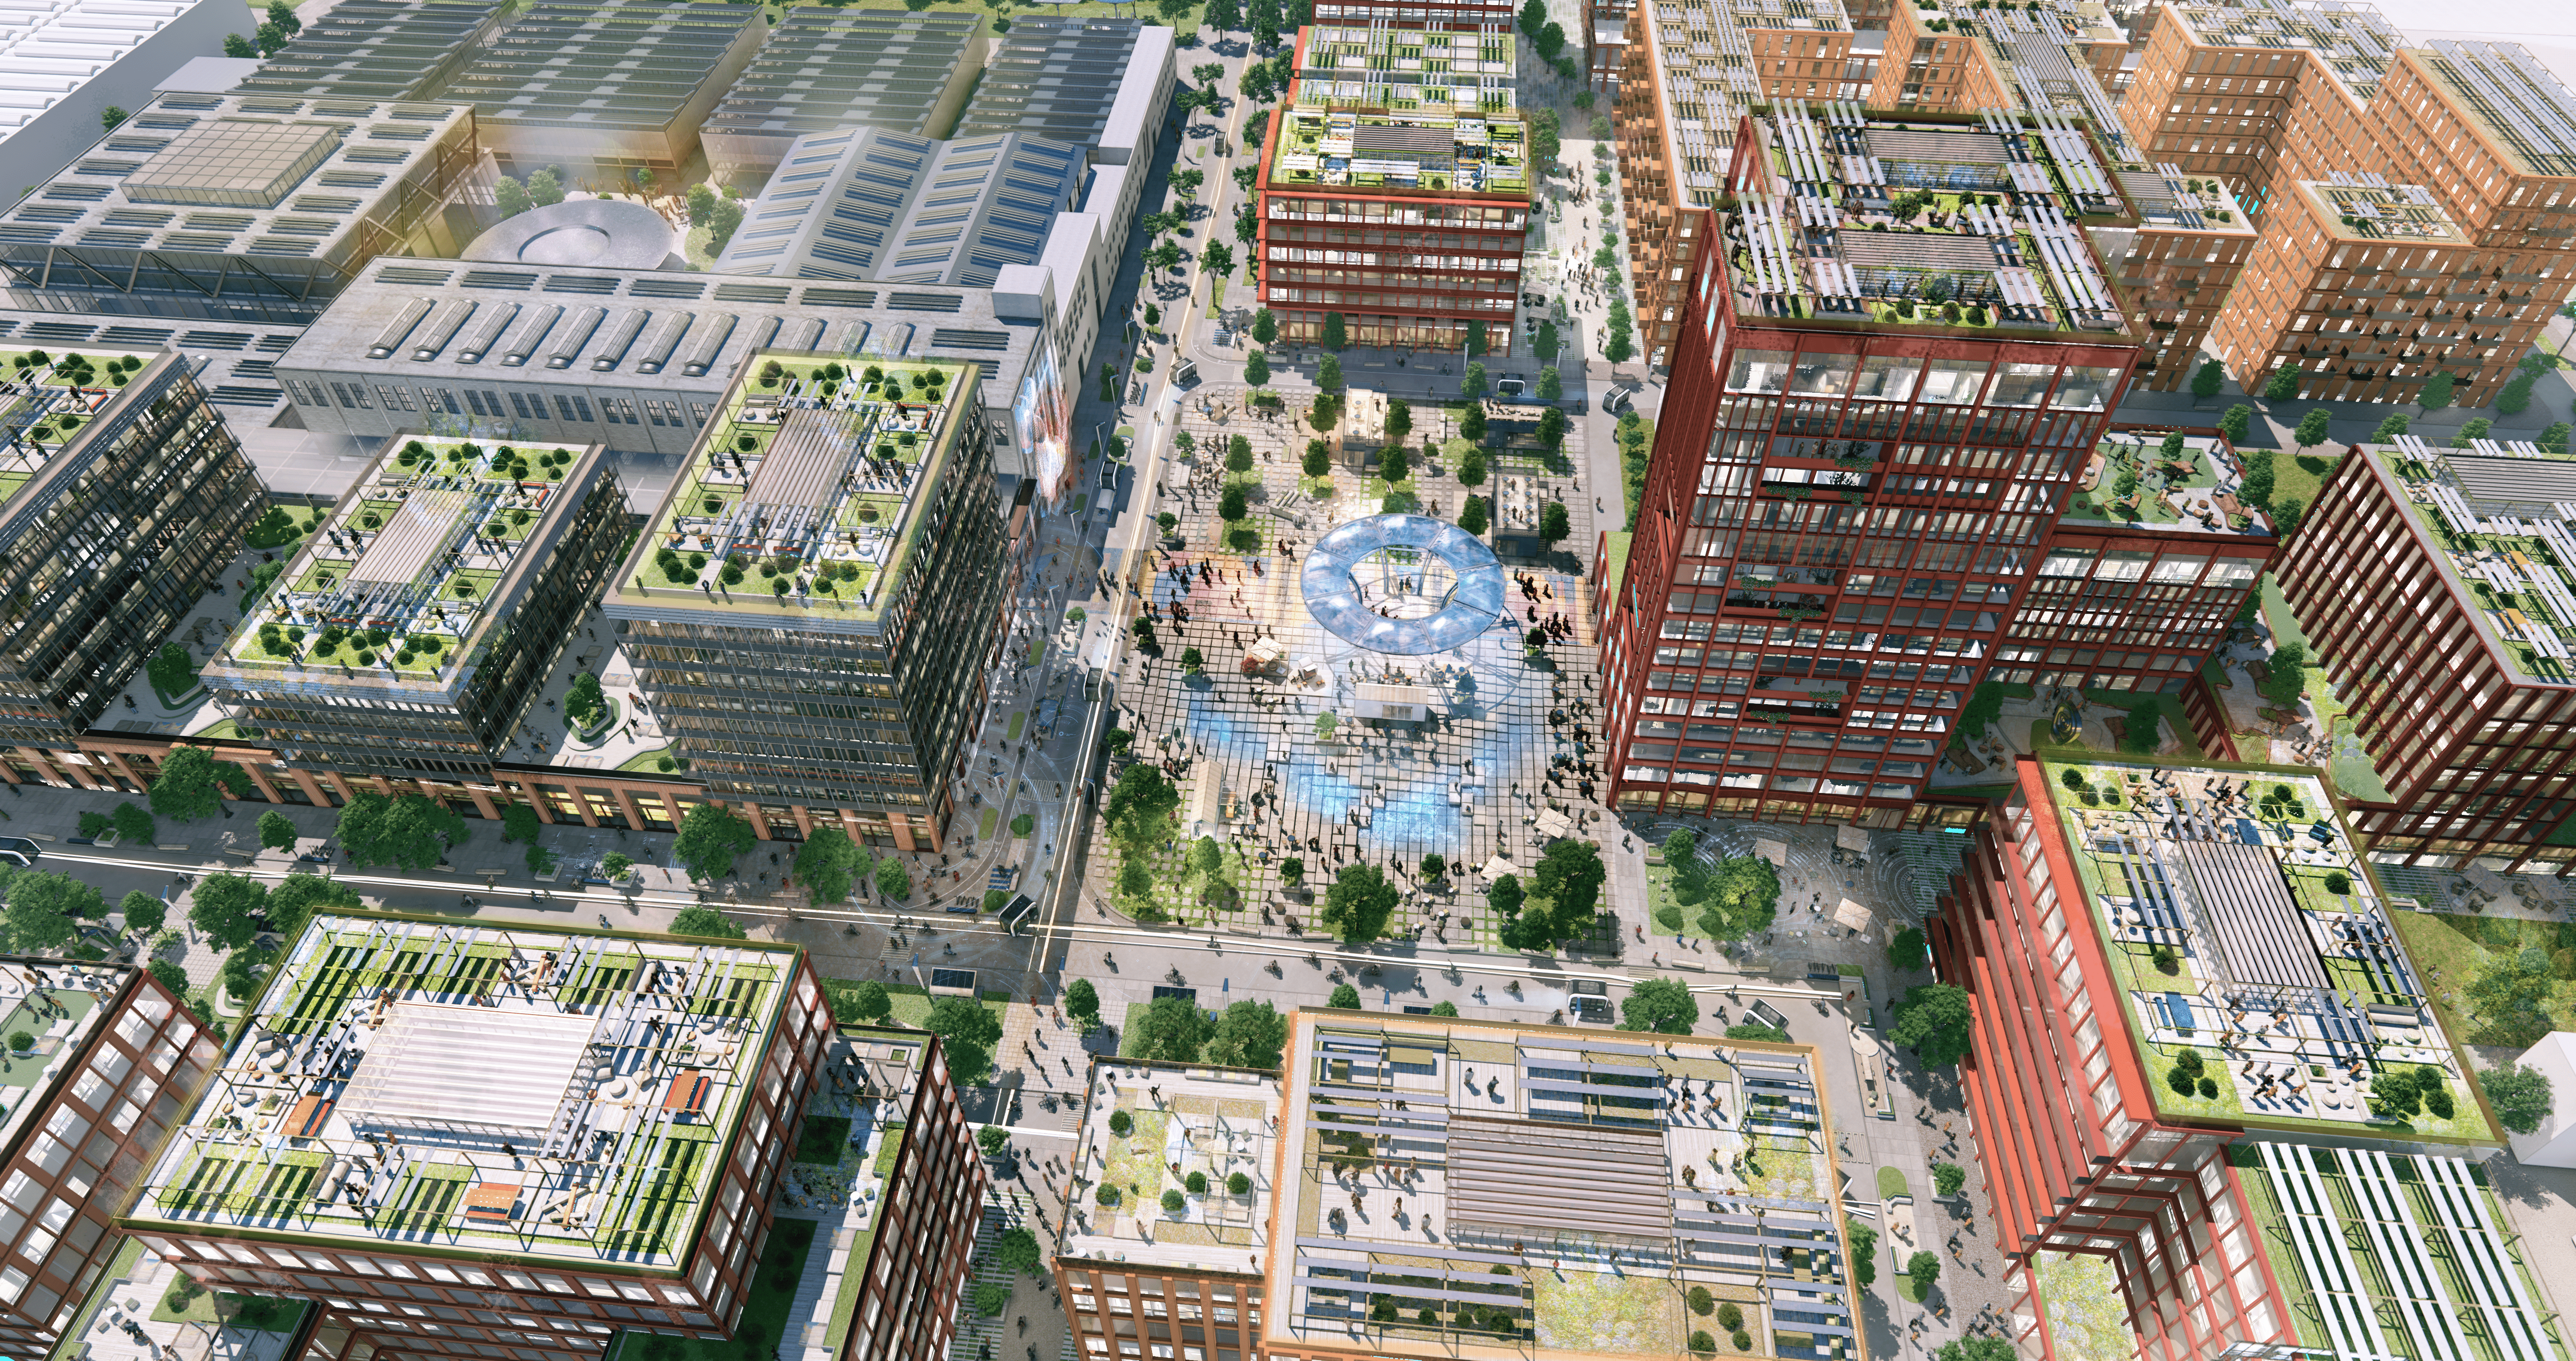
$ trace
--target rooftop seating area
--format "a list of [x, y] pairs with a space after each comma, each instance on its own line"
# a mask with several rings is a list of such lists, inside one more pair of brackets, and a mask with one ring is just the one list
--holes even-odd
[[1271, 1317], [1273, 1339], [1366, 1334], [1378, 1346], [1674, 1355], [1697, 1326], [1679, 1298], [1696, 1285], [1739, 1302], [1760, 1355], [1851, 1356], [1855, 1326], [1833, 1201], [1838, 1185], [1811, 1058], [1804, 1052], [1691, 1037], [1606, 1034], [1559, 1028], [1306, 1011], [1295, 1017], [1281, 1135], [1300, 1141], [1278, 1221], [1295, 1235], [1271, 1246], [1273, 1278], [1294, 1283]]
[[1528, 196], [1531, 180], [1524, 129], [1514, 116], [1490, 118], [1327, 110], [1292, 106], [1284, 111], [1276, 151], [1269, 169], [1271, 183], [1286, 187], [1338, 186]]
[[2399, 435], [2393, 445], [2366, 447], [2392, 474], [2438, 551], [2434, 555], [2476, 605], [2478, 616], [2528, 677], [2561, 682], [2576, 679], [2576, 573], [2576, 459], [2526, 441], [2472, 440], [2466, 450], [2437, 448], [2416, 435]]

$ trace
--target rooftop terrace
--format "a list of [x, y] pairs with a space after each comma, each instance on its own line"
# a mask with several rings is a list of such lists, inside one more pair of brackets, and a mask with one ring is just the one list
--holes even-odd
[[2392, 185], [2378, 175], [2352, 176], [2338, 172], [2332, 181], [2296, 181], [2295, 191], [2307, 199], [2327, 232], [2342, 240], [2396, 241], [2437, 245], [2465, 245], [2471, 243], [2430, 191], [2417, 184]]
[[116, 399], [119, 389], [163, 352], [158, 350], [85, 348], [74, 352], [0, 344], [0, 358], [7, 361], [6, 390], [0, 390], [0, 504], [4, 504], [73, 441], [79, 430]]
[[[2204, 1123], [2393, 1138], [2489, 1142], [2496, 1137], [2387, 913], [2391, 908], [2315, 773], [2279, 767], [2178, 767], [2140, 761], [2043, 761], [2041, 767], [2160, 1115]], [[2372, 1082], [2400, 1069], [2439, 1073], [2443, 1099], [2409, 1118], [2373, 1113]]]
[[246, 616], [209, 665], [211, 673], [252, 688], [305, 685], [345, 689], [354, 681], [390, 700], [409, 690], [428, 703], [458, 695], [575, 507], [602, 471], [603, 448], [516, 448], [450, 438], [395, 438], [291, 559], [262, 608]]
[[1510, 195], [1526, 201], [1532, 183], [1523, 126], [1515, 116], [1485, 117], [1330, 109], [1293, 105], [1284, 111], [1269, 174], [1271, 185], [1286, 188], [1341, 186], [1395, 190]]
[[1272, 1344], [1327, 1338], [1369, 1347], [1451, 1347], [1468, 1356], [1574, 1352], [1670, 1356], [1685, 1352], [1690, 1332], [1716, 1326], [1687, 1307], [1692, 1286], [1738, 1304], [1759, 1355], [1833, 1357], [1856, 1351], [1844, 1248], [1833, 1203], [1840, 1191], [1810, 1050], [1684, 1037], [1304, 1010], [1293, 1017], [1281, 1135], [1288, 1140], [1268, 1274], [1276, 1292], [1265, 1324]]
[[230, 1233], [325, 1247], [385, 1243], [420, 1250], [578, 1264], [674, 1268], [689, 1248], [782, 1010], [795, 947], [336, 915], [317, 918], [292, 945], [179, 1130], [147, 1175], [124, 1225], [131, 1229]]
[[1723, 215], [1729, 279], [1740, 316], [1953, 328], [2126, 334], [2122, 311], [2079, 224], [2085, 216], [2126, 216], [2127, 209], [2080, 129], [2052, 115], [1875, 116], [1851, 104], [1790, 101], [1752, 118], [1760, 160], [1733, 169], [1739, 192], [1733, 212]]
[[2358, 100], [2372, 99], [2404, 38], [2374, 6], [2352, 0], [2178, 0], [2173, 7], [2200, 45], [2314, 51], [2328, 69]]
[[2576, 175], [2576, 93], [2521, 44], [2471, 40], [2436, 39], [2415, 53], [2437, 82], [2450, 88], [2456, 107], [2466, 110], [2519, 162], [2522, 173], [2557, 176]]
[[[1204, 1067], [1105, 1061], [1095, 1064], [1074, 1166], [1078, 1186], [1090, 1192], [1076, 1199], [1060, 1250], [1063, 1256], [1259, 1274], [1268, 1245], [1280, 1092], [1277, 1076]], [[1177, 1213], [1164, 1209], [1163, 1196], [1180, 1192], [1183, 1206]], [[1245, 1180], [1243, 1193], [1230, 1189], [1236, 1174]], [[1115, 1201], [1103, 1202], [1103, 1190], [1115, 1192]], [[1127, 1132], [1115, 1127], [1123, 1114]]]
[[1507, 114], [1514, 109], [1514, 38], [1510, 35], [1477, 35], [1315, 25], [1304, 32], [1292, 103], [1306, 109], [1355, 107], [1377, 110]]
[[2239, 500], [2235, 494], [2245, 470], [2223, 441], [2213, 436], [2183, 436], [2170, 453], [2167, 433], [2116, 430], [2100, 441], [2066, 510], [2066, 519], [2138, 524], [2219, 534], [2270, 535], [2275, 531], [2268, 513]]
[[2502, 655], [2530, 679], [2576, 684], [2576, 590], [2568, 575], [2576, 570], [2576, 458], [2523, 441], [2473, 440], [2469, 449], [2438, 448], [2415, 436], [2399, 436], [2396, 444], [2364, 446], [2365, 452], [2392, 475], [2435, 549], [2434, 557], [2476, 606], [2475, 615]]
[[[0, 1076], [0, 1148], [14, 1147], [32, 1115], [44, 1107], [48, 1094], [64, 1076], [136, 971], [129, 966], [73, 963], [52, 959], [0, 957], [0, 1035], [24, 1032], [34, 1037], [33, 1059], [12, 1061]], [[131, 1017], [128, 1024], [140, 1024], [149, 1018]]]
[[800, 628], [874, 632], [929, 528], [929, 490], [939, 486], [977, 406], [978, 369], [968, 363], [927, 361], [868, 363], [815, 354], [762, 351], [751, 354], [615, 586], [611, 599], [632, 612], [710, 611], [724, 616], [795, 620]]

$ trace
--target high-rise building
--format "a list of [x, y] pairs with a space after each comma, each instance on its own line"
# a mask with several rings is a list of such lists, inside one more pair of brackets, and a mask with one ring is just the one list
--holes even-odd
[[2259, 226], [2260, 240], [2208, 337], [2232, 375], [2253, 390], [2283, 367], [2298, 370], [2303, 398], [2409, 403], [2436, 371], [2459, 382], [2461, 404], [2486, 405], [2564, 297], [2571, 250], [2566, 224], [2576, 213], [2576, 95], [2520, 45], [2445, 39], [2414, 47], [2367, 4], [2285, 6], [2236, 0], [2157, 5], [2120, 113], [2146, 161], [2229, 180]]
[[275, 585], [202, 672], [207, 684], [280, 750], [289, 769], [402, 779], [486, 780], [516, 742], [516, 728], [615, 563], [627, 529], [626, 498], [604, 449], [497, 445], [397, 435], [293, 557]]
[[664, 728], [712, 795], [741, 802], [755, 818], [804, 836], [819, 822], [840, 822], [854, 839], [890, 839], [906, 849], [942, 846], [970, 725], [983, 703], [986, 670], [998, 642], [1007, 556], [990, 454], [1001, 433], [984, 412], [979, 366], [930, 359], [844, 366], [836, 356], [759, 350], [748, 357], [604, 600]]
[[2316, 771], [2266, 766], [2186, 767], [2120, 758], [2069, 762], [2024, 757], [1991, 815], [1977, 828], [1930, 931], [1936, 971], [1972, 994], [1972, 1049], [1960, 1070], [1992, 1201], [1991, 1225], [2006, 1259], [2013, 1340], [2026, 1356], [2198, 1361], [2293, 1346], [2347, 1356], [2452, 1356], [2474, 1334], [2503, 1354], [2555, 1360], [2567, 1352], [2544, 1332], [2542, 1300], [2495, 1196], [2459, 1154], [2498, 1140], [2487, 1109], [2390, 917], [2391, 903]]
[[944, 1355], [980, 1209], [983, 1175], [933, 1036], [836, 1027], [810, 960], [795, 946], [346, 914], [318, 917], [288, 948], [213, 1079], [191, 1097], [175, 1135], [154, 1153], [120, 1226], [205, 1286], [318, 1301], [334, 1356], [509, 1357], [525, 1361], [589, 1361], [620, 1328], [722, 1342], [733, 1334], [776, 1211], [776, 1189], [811, 1101], [850, 1120], [851, 1137], [873, 1151], [857, 1189], [872, 1221], [811, 1250], [835, 1253], [853, 1313], [834, 1343], [846, 1361], [926, 1361]]
[[2576, 756], [2565, 736], [2576, 716], [2568, 658], [2576, 637], [2576, 602], [2564, 570], [2575, 563], [2576, 460], [2491, 444], [2472, 450], [2439, 449], [2407, 436], [2402, 446], [2366, 445], [2339, 461], [2277, 568], [2279, 586], [2307, 634], [2382, 788], [2357, 789], [2360, 773], [2338, 763], [2338, 783], [2375, 855], [2408, 864], [2456, 867], [2482, 855], [2566, 873], [2576, 865], [2576, 846], [2556, 844], [2576, 804]]
[[0, 447], [0, 541], [7, 549], [0, 571], [0, 739], [28, 747], [70, 750], [77, 735], [104, 716], [117, 696], [228, 568], [264, 499], [256, 474], [179, 353], [108, 348], [61, 353], [13, 345], [0, 348], [16, 385], [5, 447]]
[[[1611, 792], [1617, 806], [1784, 818], [1902, 818], [1920, 793], [1969, 689], [1983, 679], [2073, 497], [2090, 486], [2107, 425], [2139, 354], [2133, 332], [2074, 218], [2120, 207], [2085, 136], [2054, 121], [1940, 114], [1875, 117], [1838, 104], [1819, 120], [1795, 105], [1742, 120], [1731, 162], [1735, 209], [1712, 214], [1688, 280], [1673, 371], [1621, 587], [1605, 608], [1603, 672]], [[1908, 225], [1891, 210], [1920, 193], [1954, 194], [1955, 210], [1920, 206]]]
[[1262, 305], [1274, 312], [1283, 343], [1316, 344], [1337, 316], [1347, 344], [1465, 353], [1509, 354], [1536, 174], [1525, 126], [1513, 100], [1514, 35], [1318, 25], [1300, 31], [1293, 89], [1271, 122], [1263, 155], [1257, 245]]
[[[1226, 1101], [1202, 1087], [1161, 1085], [1151, 1074], [1123, 1075], [1085, 1119], [1115, 1119], [1199, 1138], [1183, 1174], [1247, 1151], [1273, 1158], [1259, 1298], [1221, 1274], [1242, 1258], [1214, 1249], [1199, 1264], [1093, 1257], [1065, 1270], [1087, 1356], [1130, 1356], [1166, 1306], [1193, 1303], [1182, 1286], [1196, 1276], [1202, 1305], [1221, 1309], [1232, 1283], [1261, 1357], [1302, 1361], [1516, 1355], [1546, 1361], [1616, 1352], [1663, 1356], [1714, 1350], [1765, 1356], [1862, 1355], [1831, 1130], [1836, 1126], [1811, 1047], [1311, 1008], [1291, 1015], [1274, 1128], [1259, 1100]], [[1157, 1203], [1165, 1188], [1181, 1190], [1183, 1220], [1231, 1222], [1240, 1198], [1174, 1187], [1164, 1152], [1132, 1138], [1092, 1141], [1110, 1157], [1076, 1167], [1090, 1230], [1120, 1239], [1185, 1237]], [[1084, 1275], [1098, 1283], [1098, 1318], [1083, 1317]], [[1696, 1313], [1694, 1297], [1726, 1302]]]
[[145, 970], [126, 966], [10, 956], [0, 960], [0, 1026], [32, 1040], [9, 1060], [12, 1072], [0, 1089], [0, 1343], [23, 1355], [40, 1355], [61, 1341], [78, 1304], [99, 1281], [123, 1240], [109, 1227], [141, 1169], [170, 1131], [180, 1105], [218, 1060], [215, 1042], [186, 1007]]
[[[1093, 1058], [1072, 1175], [1090, 1194], [1068, 1201], [1068, 1221], [1053, 1258], [1053, 1273], [1084, 1361], [1143, 1361], [1147, 1347], [1178, 1348], [1182, 1361], [1241, 1361], [1259, 1357], [1274, 1178], [1278, 1173], [1280, 1079], [1275, 1073], [1192, 1065]], [[1161, 1196], [1167, 1188], [1182, 1193], [1184, 1208], [1177, 1218], [1164, 1212]], [[1168, 1146], [1187, 1150], [1176, 1173], [1159, 1151]]]

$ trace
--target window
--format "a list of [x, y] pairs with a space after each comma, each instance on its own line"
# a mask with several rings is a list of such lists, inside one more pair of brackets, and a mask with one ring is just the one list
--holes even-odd
[[1736, 351], [1725, 384], [1725, 391], [1778, 393], [1783, 390], [1792, 360], [1792, 351], [1746, 350]]
[[374, 409], [366, 393], [364, 384], [348, 384], [335, 381], [332, 385], [340, 399], [341, 405], [359, 409]]
[[1927, 403], [1947, 405], [1969, 405], [1975, 403], [1989, 366], [1985, 361], [1936, 360], [1931, 363], [1922, 385], [1921, 400]]
[[415, 409], [408, 389], [397, 385], [379, 384], [376, 390], [383, 407], [387, 411], [399, 410], [410, 411]]

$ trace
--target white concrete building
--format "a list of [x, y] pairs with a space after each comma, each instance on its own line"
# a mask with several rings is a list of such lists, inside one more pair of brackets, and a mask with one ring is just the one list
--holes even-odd
[[49, 180], [100, 140], [102, 113], [112, 105], [140, 108], [161, 80], [195, 57], [220, 54], [226, 32], [249, 32], [256, 24], [237, 0], [7, 0], [0, 4], [0, 192], [11, 201]]

